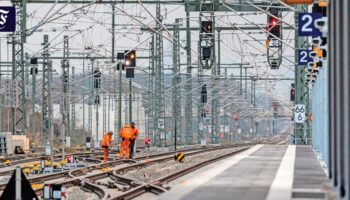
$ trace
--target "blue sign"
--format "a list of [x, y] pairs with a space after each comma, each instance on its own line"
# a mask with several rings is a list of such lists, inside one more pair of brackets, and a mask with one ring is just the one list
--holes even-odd
[[15, 7], [4, 6], [0, 6], [0, 32], [15, 32], [16, 28], [16, 12]]
[[322, 32], [317, 28], [315, 26], [315, 20], [322, 18], [322, 13], [299, 13], [298, 23], [299, 23], [298, 31], [298, 35], [301, 36], [310, 36], [315, 37], [322, 36]]
[[310, 56], [310, 52], [313, 50], [310, 50], [298, 49], [298, 65], [307, 65], [308, 63], [313, 61], [313, 60]]

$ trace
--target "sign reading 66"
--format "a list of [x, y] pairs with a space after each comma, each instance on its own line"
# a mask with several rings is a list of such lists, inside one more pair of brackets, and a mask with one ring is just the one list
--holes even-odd
[[306, 111], [305, 106], [304, 104], [296, 104], [294, 107], [294, 121], [297, 123], [303, 123], [306, 119], [306, 113], [305, 115]]

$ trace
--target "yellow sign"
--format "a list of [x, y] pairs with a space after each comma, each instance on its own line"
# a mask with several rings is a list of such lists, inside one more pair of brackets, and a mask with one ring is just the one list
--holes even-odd
[[31, 185], [34, 190], [38, 189], [42, 189], [43, 188], [43, 184], [31, 184]]
[[185, 156], [183, 152], [179, 152], [181, 153], [176, 153], [174, 157], [175, 162], [176, 161], [183, 162], [185, 161]]

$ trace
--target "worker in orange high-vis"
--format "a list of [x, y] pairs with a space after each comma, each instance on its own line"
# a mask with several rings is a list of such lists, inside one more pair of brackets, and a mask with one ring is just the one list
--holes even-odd
[[112, 131], [108, 131], [104, 136], [102, 141], [101, 142], [101, 146], [103, 150], [104, 156], [104, 162], [107, 162], [108, 161], [109, 149], [111, 148], [112, 142], [112, 137], [113, 133]]
[[120, 131], [120, 136], [122, 139], [120, 150], [120, 159], [123, 159], [125, 154], [125, 158], [128, 159], [129, 159], [130, 153], [130, 139], [134, 136], [133, 133], [132, 129], [130, 125], [124, 125], [124, 126]]
[[134, 147], [135, 147], [135, 143], [136, 139], [138, 139], [139, 132], [137, 128], [135, 127], [135, 123], [133, 122], [131, 122], [130, 125], [132, 129], [133, 133], [134, 136], [131, 138], [130, 143], [130, 158], [133, 159], [133, 155], [135, 150]]

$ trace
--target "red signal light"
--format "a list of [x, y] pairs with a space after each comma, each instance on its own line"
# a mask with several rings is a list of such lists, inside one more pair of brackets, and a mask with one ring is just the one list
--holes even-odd
[[278, 23], [278, 19], [274, 18], [273, 19], [272, 17], [271, 22], [270, 24], [273, 26], [276, 26]]

